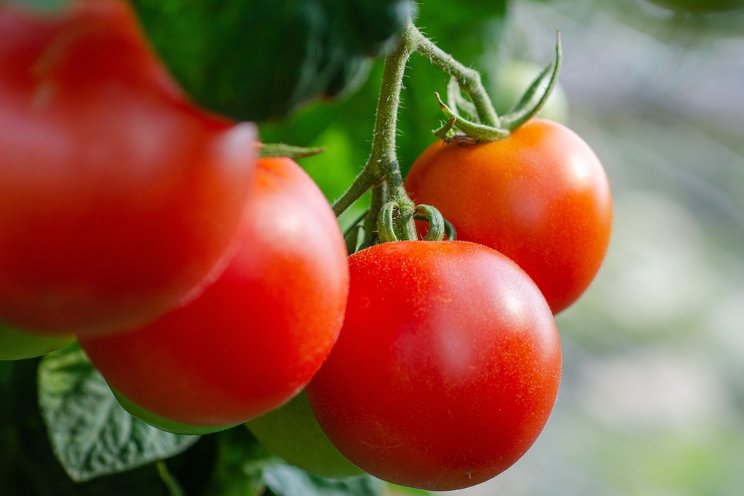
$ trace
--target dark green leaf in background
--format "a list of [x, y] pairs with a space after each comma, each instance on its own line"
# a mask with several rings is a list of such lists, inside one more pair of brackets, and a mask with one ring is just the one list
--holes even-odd
[[376, 55], [392, 42], [403, 28], [412, 8], [408, 0], [215, 0], [196, 2], [185, 0], [133, 0], [145, 29], [153, 44], [176, 78], [192, 97], [207, 108], [238, 119], [260, 121], [284, 116], [302, 104], [319, 97], [334, 97], [354, 89], [365, 80], [370, 63], [369, 57]]
[[120, 407], [104, 380], [92, 366], [82, 351], [77, 347], [69, 347], [44, 357], [39, 367], [39, 405], [48, 429], [52, 449], [72, 479], [78, 481], [86, 481], [100, 476], [121, 472], [181, 453], [197, 441], [199, 437], [177, 435], [158, 430], [133, 417]]

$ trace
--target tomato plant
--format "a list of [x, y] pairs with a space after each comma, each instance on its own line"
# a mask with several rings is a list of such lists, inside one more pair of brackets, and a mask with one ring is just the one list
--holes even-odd
[[602, 165], [590, 147], [574, 132], [555, 122], [534, 118], [503, 140], [467, 146], [439, 141], [430, 146], [414, 163], [406, 180], [406, 187], [415, 201], [435, 205], [456, 229], [458, 238], [490, 246], [516, 261], [539, 286], [555, 314], [564, 309], [579, 297], [592, 281], [602, 262], [609, 242], [612, 212], [610, 187]]
[[16, 360], [30, 358], [43, 355], [60, 348], [74, 341], [74, 337], [61, 335], [45, 336], [29, 333], [1, 324], [0, 325], [0, 360]]
[[395, 483], [427, 489], [444, 490], [467, 487], [489, 479], [513, 464], [532, 444], [544, 426], [556, 398], [560, 378], [561, 358], [558, 335], [552, 314], [541, 293], [527, 275], [509, 259], [486, 246], [458, 241], [403, 241], [376, 245], [350, 256], [350, 290], [346, 316], [337, 345], [307, 389], [312, 408], [330, 439], [351, 461], [373, 475]]
[[[436, 207], [408, 196], [396, 152], [398, 106], [409, 57], [420, 54], [451, 76], [439, 106], [446, 120], [434, 135], [456, 144], [439, 146], [467, 157], [479, 150], [509, 150], [507, 165], [490, 164], [513, 179], [501, 190], [469, 191], [460, 180], [478, 169], [466, 162], [448, 176], [433, 168], [425, 174], [446, 185], [451, 198], [510, 199], [515, 210], [482, 204], [459, 219], [444, 211], [464, 236], [495, 210], [508, 228], [533, 220], [533, 230], [496, 229], [521, 243], [518, 251], [559, 264], [549, 268], [554, 279], [590, 272], [575, 267], [601, 250], [601, 214], [583, 216], [600, 173], [563, 128], [530, 119], [545, 108], [562, 63], [559, 38], [555, 58], [528, 86], [509, 113], [498, 115], [478, 73], [439, 48], [414, 25], [409, 0], [262, 2], [204, 2], [136, 0], [46, 0], [33, 5], [60, 3], [61, 8], [36, 14], [26, 2], [0, 3], [0, 127], [9, 131], [0, 136], [0, 323], [0, 352], [15, 358], [43, 352], [23, 339], [51, 341], [72, 330], [80, 342], [36, 360], [0, 362], [0, 443], [12, 453], [46, 453], [49, 463], [35, 463], [7, 485], [0, 475], [0, 493], [36, 491], [40, 494], [129, 493], [134, 474], [109, 476], [142, 466], [142, 494], [223, 494], [381, 494], [389, 486], [371, 475], [404, 485], [439, 490], [463, 488], [489, 479], [515, 463], [535, 441], [549, 417], [561, 378], [561, 350], [552, 310], [536, 282], [511, 257], [481, 243], [442, 240], [451, 230]], [[254, 128], [202, 110], [193, 101], [229, 116], [283, 116], [308, 100], [335, 96], [356, 86], [374, 54], [385, 52], [379, 89], [368, 161], [332, 208], [309, 177], [290, 158], [298, 147], [257, 143]], [[299, 144], [327, 136], [332, 113], [316, 121], [318, 107], [292, 119], [291, 128], [308, 132], [273, 137]], [[334, 123], [340, 135], [364, 122], [355, 110]], [[359, 163], [352, 145], [364, 140], [343, 138], [350, 151], [338, 163]], [[349, 211], [364, 195], [371, 201], [361, 217]], [[417, 241], [416, 219], [427, 222], [426, 242]], [[267, 44], [266, 26], [287, 43]], [[343, 239], [335, 218], [347, 212]], [[574, 260], [561, 258], [570, 247], [580, 252]], [[504, 11], [504, 2], [478, 12]]]
[[223, 274], [193, 301], [170, 312], [152, 323], [127, 334], [80, 340], [83, 348], [114, 390], [146, 411], [174, 422], [216, 429], [242, 422], [273, 409], [294, 395], [309, 381], [329, 352], [337, 337], [343, 316], [348, 288], [348, 272], [344, 244], [334, 216], [324, 197], [309, 177], [291, 159], [259, 159], [257, 174], [239, 232], [237, 251]]
[[254, 170], [255, 134], [252, 124], [236, 125], [195, 108], [181, 93], [149, 49], [126, 2], [103, 0], [94, 2], [75, 1], [59, 12], [39, 14], [12, 3], [0, 3], [0, 184], [0, 320], [33, 331], [87, 335], [115, 331], [145, 323], [194, 293], [207, 277], [224, 266], [228, 245], [234, 237]]
[[328, 438], [318, 423], [313, 413], [304, 390], [286, 404], [247, 423], [247, 427], [263, 446], [286, 461], [316, 475], [327, 477], [345, 477], [362, 475], [362, 471], [341, 454]]

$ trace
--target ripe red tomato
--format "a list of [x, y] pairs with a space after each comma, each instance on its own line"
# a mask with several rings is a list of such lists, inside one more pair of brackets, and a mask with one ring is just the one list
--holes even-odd
[[425, 242], [405, 241], [376, 245], [350, 256], [350, 289], [346, 316], [337, 345], [306, 391], [319, 423], [333, 443], [351, 461], [374, 476], [399, 484], [431, 490], [449, 490], [471, 486], [493, 477], [513, 464], [533, 443], [546, 422], [557, 395], [561, 365], [559, 338], [550, 309], [533, 281], [512, 261], [486, 246], [460, 241]]
[[81, 345], [113, 389], [154, 415], [178, 423], [218, 428], [246, 421], [284, 403], [304, 387], [323, 362], [337, 338], [344, 313], [348, 288], [348, 272], [345, 245], [331, 208], [318, 188], [299, 166], [289, 159], [259, 159], [258, 171], [238, 235], [238, 251], [223, 274], [197, 298], [146, 326], [122, 335], [82, 339]]
[[415, 202], [435, 205], [456, 228], [458, 239], [471, 241], [492, 247], [517, 262], [537, 284], [555, 314], [571, 305], [591, 283], [601, 265], [609, 242], [612, 214], [611, 192], [605, 172], [598, 158], [582, 139], [563, 125], [548, 120], [532, 119], [504, 140], [468, 146], [452, 143], [435, 142], [417, 159], [409, 172], [405, 185]]
[[0, 3], [0, 213], [0, 320], [21, 328], [50, 333], [74, 332], [84, 335], [115, 331], [146, 323], [195, 292], [204, 279], [225, 266], [229, 242], [234, 238], [254, 171], [255, 131], [251, 124], [236, 125], [203, 112], [188, 102], [150, 51], [126, 2], [112, 0], [74, 1], [63, 11], [41, 14], [12, 3]]

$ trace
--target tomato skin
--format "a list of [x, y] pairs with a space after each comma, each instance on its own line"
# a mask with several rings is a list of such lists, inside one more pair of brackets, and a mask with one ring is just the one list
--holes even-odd
[[558, 313], [572, 304], [587, 288], [595, 276], [604, 258], [610, 238], [612, 215], [611, 191], [605, 171], [595, 154], [581, 138], [563, 125], [543, 119], [532, 119], [504, 140], [470, 146], [434, 142], [414, 163], [404, 184], [415, 202], [435, 205], [456, 229], [458, 239], [476, 242], [494, 248], [515, 261], [530, 275], [544, 294], [554, 313]]
[[63, 11], [43, 15], [6, 2], [0, 5], [0, 140], [0, 320], [31, 331], [88, 335], [113, 332], [148, 322], [198, 291], [198, 287], [224, 267], [254, 173], [255, 131], [253, 124], [234, 124], [201, 111], [186, 100], [148, 48], [127, 3], [111, 0], [74, 1]]
[[425, 242], [405, 241], [376, 245], [350, 256], [350, 292], [344, 326], [332, 353], [306, 390], [319, 423], [333, 443], [352, 462], [373, 475], [395, 483], [430, 490], [449, 490], [467, 487], [489, 479], [512, 465], [533, 443], [546, 422], [557, 395], [561, 365], [559, 338], [551, 311], [537, 287], [515, 263], [486, 246], [460, 241]]
[[224, 273], [196, 299], [137, 330], [121, 335], [80, 340], [83, 348], [111, 386], [131, 401], [154, 414], [176, 422], [201, 426], [221, 426], [243, 422], [279, 406], [303, 388], [325, 359], [338, 336], [344, 312], [348, 287], [348, 272], [345, 245], [331, 208], [318, 188], [299, 166], [289, 159], [258, 159], [258, 171], [238, 235], [238, 249]]

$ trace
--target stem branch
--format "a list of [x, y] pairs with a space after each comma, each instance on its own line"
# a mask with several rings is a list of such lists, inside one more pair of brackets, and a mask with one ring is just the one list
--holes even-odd
[[486, 126], [498, 126], [500, 121], [483, 86], [478, 72], [465, 66], [443, 51], [427, 38], [409, 21], [399, 43], [386, 57], [384, 62], [381, 88], [379, 93], [370, 155], [364, 167], [349, 188], [333, 205], [334, 213], [339, 216], [367, 191], [372, 188], [371, 206], [364, 222], [365, 236], [361, 247], [369, 246], [380, 239], [377, 229], [380, 212], [384, 205], [396, 205], [389, 213], [388, 224], [392, 223], [396, 239], [416, 239], [417, 235], [414, 220], [416, 206], [406, 193], [396, 153], [397, 117], [406, 66], [412, 53], [418, 52], [456, 79], [469, 96], [481, 123]]
[[468, 93], [474, 105], [481, 123], [491, 127], [499, 127], [500, 120], [482, 83], [479, 72], [462, 64], [451, 55], [443, 51], [414, 27], [411, 35], [415, 40], [418, 52], [429, 59], [432, 63], [455, 78], [463, 89]]

